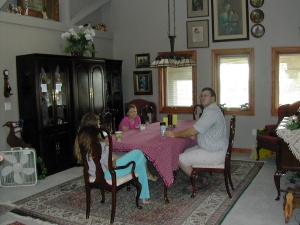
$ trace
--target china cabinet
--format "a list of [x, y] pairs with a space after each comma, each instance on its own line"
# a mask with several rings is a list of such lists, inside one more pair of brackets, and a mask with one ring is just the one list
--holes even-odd
[[111, 60], [107, 59], [106, 61], [105, 59], [106, 80], [106, 105], [109, 109], [113, 109], [114, 110], [115, 118], [115, 130], [118, 130], [118, 127], [121, 121], [124, 116], [123, 102], [122, 89], [122, 61], [120, 60]]
[[71, 123], [70, 80], [69, 58], [61, 56], [53, 57], [49, 55], [35, 54], [20, 56], [16, 57], [17, 69], [18, 93], [20, 119], [24, 119], [23, 138], [26, 142], [31, 143], [32, 146], [43, 159], [46, 166], [48, 175], [70, 167], [75, 162], [71, 143], [72, 139], [70, 132], [73, 129]]
[[42, 157], [47, 169], [47, 175], [58, 172], [76, 165], [76, 161], [73, 154], [74, 146], [74, 142], [80, 121], [83, 115], [88, 112], [99, 114], [107, 107], [116, 112], [116, 128], [123, 117], [123, 103], [121, 86], [121, 81], [122, 61], [97, 58], [64, 56], [41, 54], [30, 54], [16, 57], [18, 90], [19, 110], [20, 119], [24, 120], [23, 132], [22, 136], [25, 142], [30, 143], [37, 152], [37, 155]]
[[103, 59], [87, 58], [81, 57], [72, 61], [73, 78], [73, 85], [74, 107], [74, 121], [77, 127], [78, 127], [81, 119], [85, 113], [89, 112], [93, 112], [98, 115], [104, 110], [106, 102], [105, 101], [105, 60]]

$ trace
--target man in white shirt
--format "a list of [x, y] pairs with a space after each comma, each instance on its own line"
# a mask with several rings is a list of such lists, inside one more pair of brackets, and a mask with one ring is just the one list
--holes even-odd
[[179, 155], [179, 166], [186, 175], [190, 176], [192, 171], [192, 165], [207, 164], [219, 164], [224, 162], [225, 156], [227, 149], [228, 145], [228, 141], [226, 131], [226, 124], [225, 119], [219, 107], [215, 103], [216, 99], [216, 95], [215, 91], [211, 88], [206, 87], [202, 89], [200, 99], [201, 103], [204, 108], [203, 114], [199, 119], [194, 125], [194, 126], [178, 132], [172, 131], [166, 132], [166, 136], [171, 138], [180, 137], [184, 137], [197, 138], [197, 145], [191, 148], [187, 149]]

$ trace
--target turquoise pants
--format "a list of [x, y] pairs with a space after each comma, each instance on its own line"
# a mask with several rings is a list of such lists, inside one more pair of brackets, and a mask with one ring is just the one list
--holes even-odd
[[[150, 195], [148, 181], [146, 167], [146, 159], [144, 155], [141, 150], [136, 149], [127, 153], [123, 156], [117, 159], [116, 164], [116, 166], [121, 166], [126, 164], [131, 161], [134, 161], [136, 164], [135, 173], [139, 174], [138, 179], [142, 186], [140, 197], [142, 199], [146, 199], [150, 198]], [[132, 166], [129, 167], [121, 170], [116, 170], [116, 177], [121, 177], [129, 173], [130, 173]], [[106, 179], [107, 178], [111, 178], [111, 176], [108, 170], [104, 173]]]

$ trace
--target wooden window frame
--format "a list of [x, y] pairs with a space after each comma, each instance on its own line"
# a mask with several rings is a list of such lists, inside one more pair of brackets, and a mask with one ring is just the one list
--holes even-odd
[[[159, 67], [158, 69], [159, 93], [159, 112], [162, 113], [167, 113], [188, 114], [192, 114], [193, 112], [193, 107], [191, 106], [175, 107], [170, 107], [166, 106], [166, 101], [167, 103], [166, 96], [166, 85], [167, 67]], [[197, 66], [193, 66], [195, 67], [192, 67], [192, 72], [193, 92], [193, 104], [194, 106], [197, 102]], [[193, 61], [197, 63], [196, 55], [196, 51], [176, 51], [175, 54], [180, 55], [188, 55], [186, 54], [192, 55], [192, 57]], [[159, 52], [158, 54], [159, 56], [163, 56], [167, 54], [169, 54], [169, 52]]]
[[272, 116], [276, 116], [278, 115], [279, 101], [279, 55], [282, 54], [300, 54], [300, 47], [273, 47], [272, 50], [272, 99], [271, 114]]
[[216, 100], [217, 104], [220, 104], [220, 97], [217, 93], [220, 93], [219, 76], [219, 56], [232, 55], [248, 55], [249, 57], [249, 108], [245, 110], [240, 110], [240, 108], [226, 108], [226, 104], [225, 107], [225, 115], [234, 115], [232, 114], [241, 115], [245, 115], [247, 116], [254, 115], [255, 110], [254, 89], [254, 72], [253, 74], [254, 68], [254, 49], [252, 48], [240, 48], [236, 49], [213, 49], [212, 52], [212, 86], [215, 91], [216, 91], [217, 95], [217, 99]]

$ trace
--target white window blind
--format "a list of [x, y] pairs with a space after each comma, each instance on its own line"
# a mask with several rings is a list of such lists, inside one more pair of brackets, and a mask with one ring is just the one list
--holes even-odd
[[166, 90], [167, 96], [166, 95], [167, 102], [167, 106], [170, 107], [190, 106], [193, 105], [193, 95], [192, 90], [193, 92], [192, 75], [192, 67], [181, 67], [183, 68], [178, 67], [176, 68], [168, 67], [167, 70], [167, 92]]
[[220, 104], [226, 103], [226, 107], [240, 108], [240, 105], [250, 102], [249, 95], [249, 56], [238, 55], [236, 56], [219, 56], [220, 74]]

